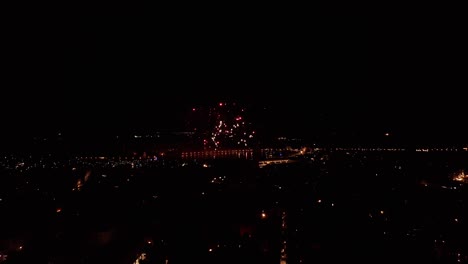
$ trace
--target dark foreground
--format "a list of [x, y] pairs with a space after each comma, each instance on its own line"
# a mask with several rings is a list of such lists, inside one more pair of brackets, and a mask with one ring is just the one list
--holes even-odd
[[302, 158], [296, 163], [258, 168], [257, 163], [249, 160], [201, 161], [159, 161], [153, 164], [110, 164], [70, 161], [40, 168], [3, 167], [0, 177], [0, 263], [171, 263], [280, 263], [281, 258], [288, 263], [420, 263], [468, 263], [468, 247], [468, 192], [463, 183], [452, 181], [453, 175], [467, 168], [467, 153], [337, 153], [318, 153]]

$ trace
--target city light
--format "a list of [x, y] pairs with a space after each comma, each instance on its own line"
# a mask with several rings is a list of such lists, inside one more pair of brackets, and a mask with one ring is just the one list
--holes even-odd
[[468, 182], [468, 176], [464, 171], [460, 171], [460, 172], [455, 173], [452, 179], [455, 181], [459, 182], [466, 183]]

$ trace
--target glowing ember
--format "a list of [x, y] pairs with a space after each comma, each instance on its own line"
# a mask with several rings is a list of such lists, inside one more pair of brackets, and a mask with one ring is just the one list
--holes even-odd
[[462, 172], [455, 173], [452, 179], [455, 181], [464, 183], [468, 183], [468, 175], [463, 172], [465, 171], [460, 171]]

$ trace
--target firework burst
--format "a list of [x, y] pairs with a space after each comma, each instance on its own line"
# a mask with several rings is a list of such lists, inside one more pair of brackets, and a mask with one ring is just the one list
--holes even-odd
[[197, 125], [194, 129], [196, 131], [200, 134], [205, 149], [221, 149], [244, 148], [248, 148], [252, 146], [253, 140], [255, 137], [255, 131], [251, 127], [251, 123], [248, 121], [247, 112], [245, 108], [235, 103], [220, 102], [214, 106], [207, 108], [209, 109], [193, 108], [191, 109], [194, 115], [196, 115]]

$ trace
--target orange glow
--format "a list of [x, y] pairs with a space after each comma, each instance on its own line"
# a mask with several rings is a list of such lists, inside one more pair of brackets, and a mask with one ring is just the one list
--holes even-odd
[[266, 219], [267, 218], [267, 214], [264, 212], [262, 212], [261, 215], [261, 219]]
[[453, 180], [456, 181], [465, 183], [468, 182], [468, 174], [465, 174], [464, 171], [460, 171], [462, 172], [457, 173], [453, 176]]
[[57, 208], [56, 211], [58, 213], [59, 213], [63, 210], [61, 208]]

